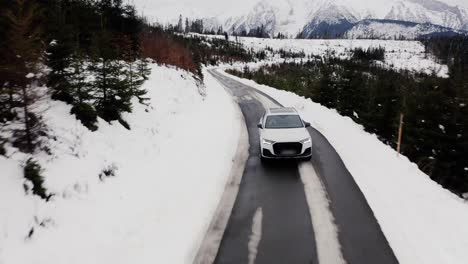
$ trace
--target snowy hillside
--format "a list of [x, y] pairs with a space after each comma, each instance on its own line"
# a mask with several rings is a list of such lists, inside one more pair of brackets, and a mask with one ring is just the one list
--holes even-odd
[[[230, 96], [212, 79], [206, 76], [206, 88], [198, 88], [192, 76], [183, 71], [161, 66], [153, 66], [151, 78], [144, 85], [151, 100], [147, 106], [134, 102], [134, 112], [125, 116], [133, 130], [127, 130], [117, 122], [109, 124], [100, 119], [98, 132], [90, 132], [70, 114], [70, 106], [58, 101], [48, 101], [49, 107], [45, 114], [45, 120], [54, 138], [50, 143], [51, 155], [43, 154], [35, 157], [43, 167], [44, 185], [54, 195], [49, 203], [30, 193], [25, 193], [22, 167], [27, 155], [8, 149], [8, 158], [0, 156], [0, 264], [83, 263], [190, 263], [207, 228], [224, 188], [230, 169], [235, 151], [240, 129], [240, 116]], [[99, 178], [104, 170], [114, 171], [115, 176]]]

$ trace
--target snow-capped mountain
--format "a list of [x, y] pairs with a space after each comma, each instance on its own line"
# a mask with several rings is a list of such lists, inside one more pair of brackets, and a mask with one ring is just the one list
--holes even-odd
[[302, 38], [320, 38], [325, 37], [334, 38], [338, 38], [344, 35], [344, 31], [345, 32], [353, 27], [354, 23], [358, 22], [360, 18], [359, 14], [348, 9], [343, 6], [332, 3], [326, 3], [311, 14], [310, 19], [305, 25], [302, 29], [302, 31], [297, 35]]
[[[303, 0], [279, 0], [274, 1], [262, 0], [254, 5], [250, 12], [237, 16], [232, 16], [226, 19], [219, 19], [217, 24], [210, 23], [208, 29], [215, 27], [223, 26], [224, 29], [230, 32], [244, 33], [248, 33], [262, 27], [265, 33], [271, 36], [277, 33], [296, 35], [300, 31], [308, 19], [308, 10], [310, 10], [310, 2]], [[212, 17], [210, 22], [213, 22]]]
[[430, 23], [456, 29], [468, 29], [468, 22], [467, 9], [449, 5], [440, 1], [434, 0], [408, 0], [404, 1], [396, 1], [389, 12], [384, 19], [401, 20], [420, 23]]
[[[377, 26], [384, 27], [388, 26], [389, 30], [396, 29], [396, 23], [386, 23], [391, 20], [417, 23], [422, 25], [417, 27], [413, 24], [410, 28], [413, 33], [404, 33], [409, 36], [425, 34], [435, 32], [446, 32], [445, 28], [456, 30], [468, 30], [468, 1], [448, 0], [348, 0], [260, 0], [248, 13], [226, 18], [211, 18], [209, 25], [217, 27], [221, 26], [229, 32], [246, 33], [261, 27], [265, 33], [271, 36], [281, 33], [291, 36], [299, 36], [304, 38], [352, 36], [369, 24], [357, 24], [358, 22], [370, 19], [383, 20], [387, 22], [373, 24], [373, 31], [377, 34]], [[395, 35], [408, 28], [407, 25], [397, 29]], [[354, 27], [358, 27], [350, 33], [346, 33]], [[425, 30], [419, 34], [417, 30]], [[393, 33], [389, 31], [387, 35]]]
[[353, 25], [352, 28], [343, 33], [342, 37], [353, 39], [415, 39], [419, 37], [441, 35], [448, 36], [467, 33], [465, 32], [427, 23], [418, 23], [393, 20], [385, 20], [365, 19]]

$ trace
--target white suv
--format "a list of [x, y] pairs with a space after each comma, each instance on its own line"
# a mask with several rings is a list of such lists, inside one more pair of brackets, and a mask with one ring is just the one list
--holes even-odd
[[263, 115], [258, 125], [260, 136], [260, 148], [262, 160], [275, 158], [288, 159], [310, 159], [312, 154], [312, 141], [307, 129], [311, 125], [303, 120], [302, 119], [294, 108], [270, 108]]

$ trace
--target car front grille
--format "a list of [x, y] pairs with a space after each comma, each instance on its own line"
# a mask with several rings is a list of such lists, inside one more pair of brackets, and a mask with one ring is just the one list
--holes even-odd
[[290, 143], [275, 143], [273, 146], [273, 148], [275, 155], [282, 156], [292, 156], [301, 154], [302, 148], [302, 143], [292, 142]]

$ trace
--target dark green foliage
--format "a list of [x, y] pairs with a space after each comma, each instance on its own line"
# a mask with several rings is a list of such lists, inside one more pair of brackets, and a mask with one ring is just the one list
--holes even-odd
[[[108, 121], [117, 120], [129, 129], [128, 124], [122, 119], [121, 114], [132, 110], [132, 98], [137, 97], [143, 104], [146, 91], [140, 88], [148, 77], [150, 70], [141, 53], [140, 36], [145, 24], [144, 20], [138, 16], [134, 6], [124, 5], [123, 1], [103, 0], [7, 0], [0, 2], [0, 129], [14, 135], [6, 142], [22, 151], [32, 153], [39, 147], [47, 152], [47, 147], [42, 145], [47, 131], [42, 120], [42, 110], [38, 106], [44, 93], [39, 87], [43, 85], [47, 86], [53, 99], [60, 100], [72, 105], [71, 113], [92, 131], [97, 130], [97, 117], [99, 116]], [[44, 63], [50, 70], [47, 75], [44, 71]]]
[[297, 52], [289, 50], [280, 49], [279, 52], [280, 57], [283, 58], [305, 58], [306, 56], [304, 52], [304, 51]]
[[385, 48], [381, 47], [375, 47], [377, 48], [372, 47], [365, 49], [359, 47], [352, 50], [353, 58], [353, 59], [357, 60], [368, 61], [377, 60], [384, 61], [385, 57]]
[[251, 29], [247, 35], [247, 36], [261, 38], [266, 38], [270, 37], [266, 30], [264, 25], [262, 25], [255, 28]]
[[[441, 83], [433, 80], [424, 84], [430, 91], [430, 96], [425, 104], [415, 107], [418, 114], [422, 112], [429, 112], [435, 116], [438, 124], [442, 124], [444, 128], [431, 129], [425, 135], [425, 140], [431, 140], [436, 147], [432, 158], [426, 161], [427, 166], [434, 170], [433, 175], [436, 175], [436, 180], [441, 182], [442, 185], [456, 186], [458, 190], [464, 191], [468, 190], [468, 163], [466, 158], [468, 151], [468, 40], [468, 36], [458, 36], [454, 37], [440, 37], [424, 39], [422, 41], [426, 48], [426, 52], [431, 53], [443, 63], [448, 64], [450, 78]], [[424, 127], [430, 126], [432, 128], [437, 124], [429, 124], [425, 121]], [[436, 100], [440, 98], [444, 98], [444, 100]], [[443, 148], [438, 146], [448, 146]]]
[[130, 95], [137, 97], [142, 104], [145, 100], [144, 96], [147, 94], [147, 91], [140, 88], [147, 79], [148, 81], [148, 77], [151, 71], [146, 60], [141, 59], [136, 61], [127, 61], [126, 66], [125, 73], [126, 77], [125, 81], [129, 88]]
[[430, 75], [410, 73], [405, 71], [398, 72], [376, 66], [370, 61], [377, 57], [365, 52], [358, 59], [342, 60], [329, 57], [312, 60], [302, 63], [285, 63], [277, 65], [265, 66], [253, 72], [248, 70], [230, 72], [241, 77], [252, 79], [259, 83], [286, 90], [308, 97], [327, 107], [336, 109], [340, 114], [348, 116], [358, 123], [362, 124], [368, 132], [374, 133], [385, 143], [395, 148], [400, 113], [405, 114], [405, 119], [402, 150], [403, 154], [407, 156], [434, 180], [456, 193], [460, 194], [468, 191], [468, 107], [468, 75], [457, 75], [452, 73], [461, 72], [460, 68], [450, 67], [451, 78], [445, 79]]
[[0, 44], [2, 46], [0, 50], [0, 130], [7, 126], [9, 121], [15, 121], [22, 125], [12, 128], [13, 136], [10, 140], [17, 147], [22, 151], [32, 153], [41, 143], [40, 137], [44, 135], [44, 132], [42, 120], [35, 106], [36, 101], [40, 99], [38, 92], [38, 87], [41, 81], [35, 74], [40, 72], [38, 65], [41, 61], [43, 57], [44, 47], [42, 40], [43, 35], [41, 24], [43, 9], [36, 1], [16, 0], [12, 1], [6, 1], [9, 3], [0, 10], [0, 25], [6, 26], [0, 32], [2, 32]]
[[147, 79], [148, 81], [148, 77], [151, 72], [148, 61], [143, 58], [139, 58], [139, 54], [131, 49], [131, 39], [125, 38], [120, 41], [122, 42], [121, 46], [125, 46], [128, 47], [123, 50], [124, 65], [123, 72], [125, 76], [125, 86], [127, 86], [130, 94], [138, 98], [141, 103], [145, 102], [143, 96], [148, 92], [140, 88]]
[[103, 0], [94, 2], [85, 0], [65, 1], [52, 0], [42, 4], [47, 7], [48, 17], [47, 22], [48, 26], [48, 65], [52, 70], [49, 76], [48, 86], [53, 90], [52, 95], [53, 99], [61, 100], [73, 105], [72, 112], [85, 126], [94, 131], [96, 127], [97, 115], [108, 121], [121, 120], [121, 112], [131, 112], [131, 98], [135, 96], [143, 102], [145, 91], [140, 88], [143, 83], [147, 78], [149, 71], [147, 63], [140, 58], [140, 34], [145, 22], [137, 16], [135, 8], [129, 5], [123, 5], [121, 1], [115, 1]]
[[457, 65], [466, 67], [468, 64], [468, 36], [458, 36], [454, 37], [437, 37], [422, 39], [421, 41], [425, 47], [426, 52], [430, 53], [434, 55], [439, 59], [441, 63], [448, 64], [452, 66]]
[[[44, 4], [47, 11], [47, 18], [46, 20], [48, 32], [46, 40], [48, 44], [48, 57], [47, 64], [52, 70], [48, 77], [48, 87], [52, 89], [52, 95], [53, 99], [60, 100], [71, 104], [75, 101], [73, 88], [71, 86], [71, 82], [75, 79], [76, 75], [68, 70], [72, 63], [73, 55], [89, 53], [92, 43], [93, 33], [99, 29], [99, 18], [95, 8], [88, 1], [49, 1]], [[74, 59], [78, 59], [76, 55]]]
[[[216, 64], [219, 62], [228, 62], [226, 63], [237, 61], [253, 61], [257, 54], [253, 50], [249, 50], [244, 49], [242, 45], [235, 42], [227, 41], [224, 39], [215, 39], [217, 38], [210, 39], [203, 37], [191, 37], [177, 36], [176, 39], [182, 43], [190, 49], [196, 58], [197, 59], [193, 59], [198, 63], [212, 65]], [[205, 43], [209, 43], [209, 46], [205, 44]]]
[[79, 54], [73, 54], [70, 59], [70, 64], [68, 70], [72, 73], [71, 77], [67, 80], [68, 92], [71, 101], [70, 103], [74, 105], [89, 101], [89, 100], [93, 99], [92, 92], [94, 88], [92, 85], [92, 83], [87, 80], [88, 76], [90, 73], [90, 67], [85, 65], [90, 63], [85, 55]]
[[195, 21], [191, 23], [190, 28], [190, 32], [196, 33], [203, 34], [204, 32], [203, 20], [201, 19], [196, 19]]
[[45, 192], [47, 192], [43, 185], [44, 182], [42, 174], [42, 169], [40, 165], [34, 160], [30, 158], [27, 161], [23, 171], [24, 173], [24, 178], [28, 180], [32, 183], [32, 191], [34, 195], [37, 195], [43, 199], [49, 200], [50, 196]]
[[86, 103], [78, 103], [73, 106], [71, 110], [71, 114], [74, 114], [78, 120], [80, 120], [82, 124], [90, 130], [95, 132], [98, 128], [96, 124], [97, 122], [97, 113], [95, 109], [90, 105]]
[[285, 39], [288, 37], [286, 35], [280, 32], [279, 32], [275, 38], [280, 39]]
[[[140, 78], [144, 80], [148, 80], [148, 78], [151, 72], [151, 69], [149, 68], [149, 64], [148, 60], [144, 59], [142, 59], [136, 62], [137, 71], [139, 75]], [[139, 83], [142, 84], [142, 82]]]
[[120, 62], [114, 60], [110, 60], [102, 58], [94, 63], [92, 69], [96, 76], [93, 85], [97, 89], [92, 93], [95, 100], [95, 106], [99, 116], [107, 121], [118, 120], [120, 117], [120, 113], [125, 112], [131, 112], [131, 99], [133, 95], [130, 88], [121, 76], [123, 68]]

